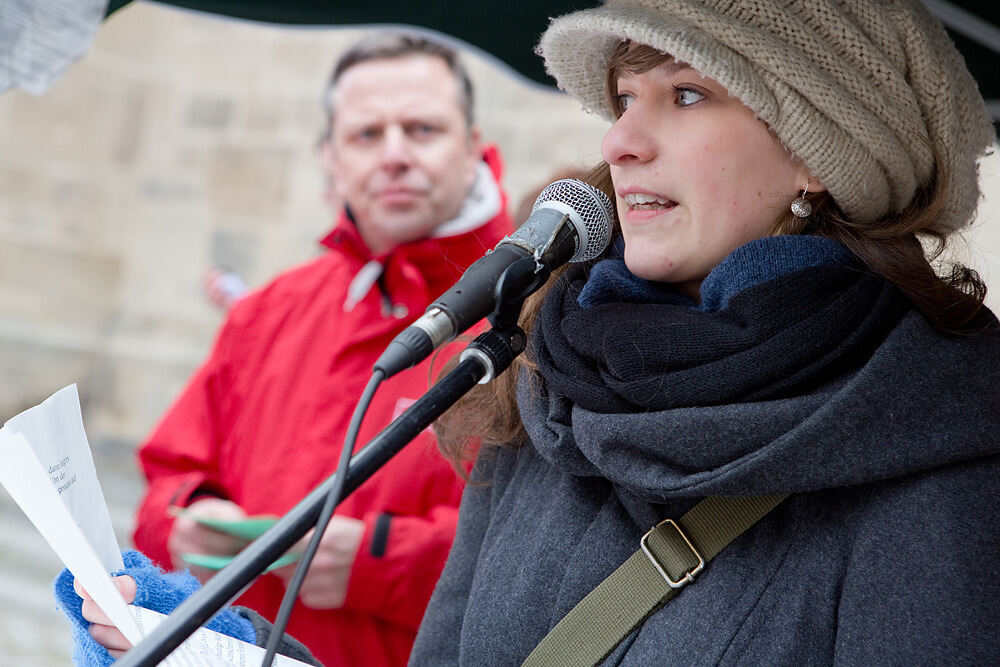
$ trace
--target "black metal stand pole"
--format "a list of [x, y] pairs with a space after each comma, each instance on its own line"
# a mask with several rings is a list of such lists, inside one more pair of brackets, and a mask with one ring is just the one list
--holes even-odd
[[[116, 662], [116, 667], [154, 667], [198, 628], [238, 595], [275, 560], [287, 551], [312, 528], [322, 508], [326, 496], [338, 473], [333, 474], [293, 508], [263, 535], [240, 552], [229, 565], [214, 575], [205, 585], [181, 605], [153, 632]], [[482, 360], [472, 356], [461, 361], [456, 368], [438, 382], [398, 418], [372, 440], [351, 459], [344, 492], [345, 498], [483, 378], [487, 370]]]

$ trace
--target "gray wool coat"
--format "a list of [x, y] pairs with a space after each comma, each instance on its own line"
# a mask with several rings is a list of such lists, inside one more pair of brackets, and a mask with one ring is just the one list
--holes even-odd
[[474, 476], [485, 483], [466, 486], [455, 544], [422, 624], [411, 660], [411, 665], [517, 665], [570, 608], [637, 549], [640, 536], [664, 517], [678, 517], [705, 495], [793, 495], [723, 551], [692, 584], [631, 634], [603, 663], [609, 665], [1000, 665], [1000, 336], [995, 331], [972, 337], [946, 337], [933, 332], [921, 315], [909, 313], [863, 365], [803, 396], [780, 400], [610, 416], [586, 411], [561, 397], [522, 384], [519, 405], [530, 443], [482, 453]]

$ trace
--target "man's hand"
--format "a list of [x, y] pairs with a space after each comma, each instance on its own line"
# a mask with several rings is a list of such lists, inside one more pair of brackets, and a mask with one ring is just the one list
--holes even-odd
[[[299, 592], [299, 599], [306, 606], [318, 609], [332, 609], [342, 607], [346, 598], [347, 588], [354, 561], [358, 552], [364, 531], [364, 523], [359, 520], [337, 516], [333, 516], [328, 525]], [[282, 579], [287, 587], [295, 571], [296, 563], [272, 571]], [[313, 535], [311, 530], [292, 550], [302, 552]]]
[[247, 540], [214, 530], [197, 522], [194, 517], [212, 518], [226, 520], [240, 520], [246, 518], [246, 513], [240, 506], [228, 500], [211, 497], [205, 497], [197, 500], [187, 507], [185, 514], [177, 517], [170, 532], [167, 544], [173, 567], [179, 569], [189, 568], [192, 574], [203, 583], [213, 575], [214, 571], [188, 565], [180, 556], [186, 553], [231, 556], [236, 554], [248, 544]]
[[[74, 578], [74, 590], [83, 598], [82, 611], [83, 618], [92, 623], [89, 629], [89, 633], [96, 641], [107, 649], [115, 659], [120, 658], [132, 645]], [[113, 581], [119, 590], [126, 603], [132, 603], [135, 598], [137, 589], [135, 581], [132, 577], [125, 575], [113, 577]]]

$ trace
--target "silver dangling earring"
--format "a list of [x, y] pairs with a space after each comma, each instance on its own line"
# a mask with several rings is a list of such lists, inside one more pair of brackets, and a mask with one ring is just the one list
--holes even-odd
[[795, 199], [791, 204], [791, 211], [795, 216], [803, 219], [808, 217], [812, 212], [812, 205], [806, 198], [810, 181], [808, 181], [801, 196]]

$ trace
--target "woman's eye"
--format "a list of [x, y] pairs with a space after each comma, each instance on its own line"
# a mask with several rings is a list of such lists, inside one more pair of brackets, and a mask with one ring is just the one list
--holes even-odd
[[622, 93], [615, 96], [615, 99], [619, 115], [625, 112], [630, 107], [634, 97], [631, 93]]
[[695, 89], [679, 87], [675, 89], [675, 102], [680, 106], [684, 107], [692, 105], [704, 99], [705, 95]]

